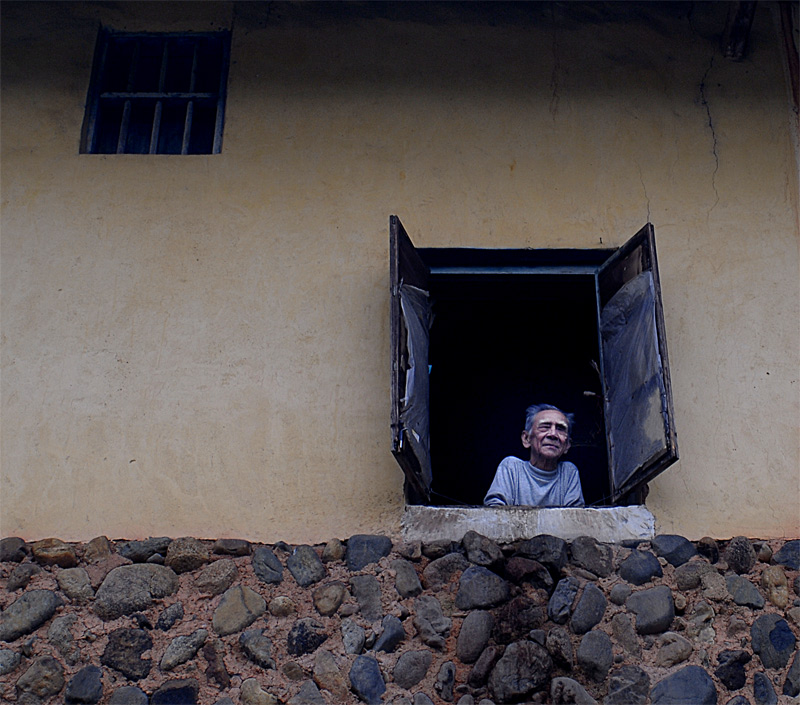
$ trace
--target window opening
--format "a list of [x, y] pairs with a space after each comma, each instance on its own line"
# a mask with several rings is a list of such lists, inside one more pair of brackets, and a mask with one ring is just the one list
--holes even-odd
[[[498, 250], [414, 248], [398, 219], [390, 219], [392, 263], [393, 401], [393, 451], [407, 476], [406, 491], [408, 503], [480, 505], [500, 460], [507, 455], [525, 456], [519, 440], [525, 407], [534, 402], [549, 402], [577, 415], [571, 448], [566, 457], [578, 466], [587, 506], [638, 502], [641, 486], [677, 459], [677, 454], [653, 229], [648, 225], [619, 250]], [[408, 322], [414, 311], [401, 305], [401, 292], [411, 286], [422, 295], [416, 320]]]
[[229, 52], [229, 32], [199, 33], [124, 33], [103, 29], [99, 33], [85, 118], [81, 152], [97, 154], [215, 154], [221, 151]]

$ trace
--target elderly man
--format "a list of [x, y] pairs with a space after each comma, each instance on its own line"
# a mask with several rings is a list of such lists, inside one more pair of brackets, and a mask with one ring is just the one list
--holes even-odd
[[525, 429], [522, 433], [522, 445], [530, 451], [530, 460], [526, 461], [513, 456], [506, 457], [499, 465], [492, 483], [484, 499], [485, 506], [522, 505], [544, 507], [585, 506], [578, 470], [574, 464], [560, 459], [570, 447], [570, 434], [573, 417], [548, 404], [537, 404], [526, 409]]

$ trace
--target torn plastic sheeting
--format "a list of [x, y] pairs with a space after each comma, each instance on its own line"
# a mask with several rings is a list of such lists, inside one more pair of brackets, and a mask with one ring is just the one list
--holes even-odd
[[406, 372], [405, 394], [401, 403], [400, 420], [406, 432], [406, 437], [420, 463], [425, 484], [430, 487], [432, 478], [429, 448], [429, 384], [428, 365], [429, 331], [431, 312], [428, 292], [413, 286], [401, 283], [399, 292], [401, 307], [407, 331], [408, 365]]
[[655, 320], [655, 293], [652, 273], [647, 270], [625, 284], [609, 301], [600, 313], [607, 395], [606, 409], [611, 447], [612, 470], [615, 489], [622, 487], [635, 471], [667, 446], [664, 419], [666, 397]]

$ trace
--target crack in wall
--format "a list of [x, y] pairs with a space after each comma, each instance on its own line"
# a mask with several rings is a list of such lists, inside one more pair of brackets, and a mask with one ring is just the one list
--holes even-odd
[[713, 55], [699, 85], [700, 101], [706, 113], [708, 127], [711, 133], [712, 141], [712, 152], [715, 162], [715, 166], [712, 175], [712, 186], [716, 200], [709, 210], [709, 215], [719, 202], [719, 194], [716, 185], [716, 178], [719, 168], [718, 142], [710, 107], [706, 92], [706, 82], [714, 64], [714, 57]]
[[644, 195], [646, 201], [647, 213], [647, 218], [646, 222], [649, 223], [651, 222], [651, 204], [647, 190], [646, 185], [644, 181], [641, 166], [637, 161], [637, 167]]

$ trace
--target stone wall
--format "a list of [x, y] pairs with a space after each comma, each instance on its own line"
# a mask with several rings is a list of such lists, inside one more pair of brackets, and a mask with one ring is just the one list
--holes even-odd
[[661, 535], [649, 541], [610, 546], [584, 536], [568, 543], [547, 534], [503, 546], [470, 531], [457, 543], [403, 543], [386, 537], [361, 535], [316, 546], [258, 545], [239, 540], [202, 541], [190, 538], [111, 542], [103, 536], [81, 545], [50, 539], [28, 544], [16, 537], [0, 540], [0, 700], [12, 703], [153, 703], [245, 704], [390, 703], [398, 705], [497, 703], [789, 703], [800, 693], [800, 662], [796, 648], [800, 619], [800, 541], [703, 540], [693, 543], [679, 536]]

